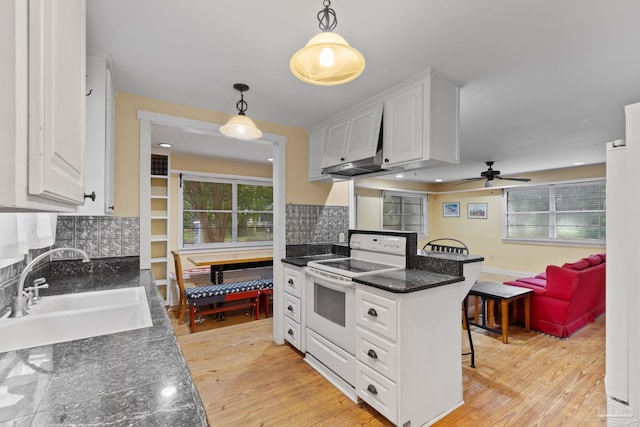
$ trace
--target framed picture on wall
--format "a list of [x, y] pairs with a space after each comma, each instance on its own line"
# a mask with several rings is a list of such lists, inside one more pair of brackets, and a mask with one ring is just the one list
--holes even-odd
[[467, 215], [469, 219], [487, 219], [487, 203], [468, 203], [467, 206]]
[[459, 217], [460, 215], [460, 203], [458, 202], [453, 202], [449, 203], [443, 203], [443, 216], [446, 217]]

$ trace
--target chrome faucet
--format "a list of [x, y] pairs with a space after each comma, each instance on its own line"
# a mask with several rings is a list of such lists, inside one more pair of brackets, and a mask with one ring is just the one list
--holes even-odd
[[24, 293], [24, 284], [28, 274], [38, 262], [50, 255], [57, 252], [72, 251], [80, 253], [83, 257], [83, 262], [89, 262], [90, 260], [89, 256], [84, 250], [73, 248], [55, 248], [41, 254], [28, 263], [19, 277], [17, 284], [17, 289], [16, 294], [13, 300], [12, 310], [9, 316], [11, 318], [21, 317], [27, 315], [27, 306]]

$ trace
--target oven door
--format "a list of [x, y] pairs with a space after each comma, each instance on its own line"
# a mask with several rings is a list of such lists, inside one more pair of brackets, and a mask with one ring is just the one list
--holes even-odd
[[351, 355], [355, 355], [355, 294], [354, 283], [350, 278], [312, 268], [307, 267], [307, 327], [326, 339], [344, 350]]

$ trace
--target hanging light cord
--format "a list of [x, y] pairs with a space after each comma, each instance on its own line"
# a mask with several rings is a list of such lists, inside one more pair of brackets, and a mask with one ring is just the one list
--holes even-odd
[[317, 17], [319, 24], [319, 28], [323, 31], [332, 31], [336, 28], [337, 24], [337, 18], [334, 9], [331, 8], [331, 0], [323, 0], [324, 9], [318, 12]]
[[241, 91], [240, 90], [241, 95], [241, 99], [236, 103], [236, 107], [240, 115], [245, 115], [245, 111], [247, 110], [248, 105], [245, 100], [244, 102], [243, 96], [243, 92]]

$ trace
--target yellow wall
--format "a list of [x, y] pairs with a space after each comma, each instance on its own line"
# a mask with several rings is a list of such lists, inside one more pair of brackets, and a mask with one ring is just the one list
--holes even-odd
[[[543, 271], [548, 264], [561, 264], [573, 261], [590, 254], [605, 251], [604, 246], [591, 247], [512, 243], [502, 242], [502, 192], [501, 188], [483, 189], [484, 181], [464, 186], [477, 188], [472, 191], [464, 190], [453, 184], [434, 184], [423, 187], [422, 191], [432, 191], [428, 200], [428, 238], [419, 240], [419, 248], [429, 240], [444, 237], [453, 237], [465, 242], [472, 252], [485, 257], [483, 269], [538, 273]], [[605, 165], [594, 165], [523, 175], [532, 178], [532, 182], [540, 183], [605, 177]], [[379, 224], [380, 192], [372, 189], [376, 187], [389, 189], [400, 188], [419, 190], [415, 183], [408, 183], [404, 187], [396, 181], [366, 180], [361, 183], [356, 181], [356, 192], [361, 194], [366, 200], [366, 205], [369, 212], [377, 212], [377, 224]], [[488, 203], [487, 219], [467, 219], [467, 203]], [[442, 203], [460, 202], [460, 217], [443, 217]], [[496, 181], [502, 183], [511, 184], [507, 181]], [[373, 188], [358, 188], [362, 185]]]
[[[117, 93], [115, 99], [116, 103], [115, 134], [115, 203], [114, 216], [139, 216], [139, 123], [136, 111], [141, 110], [218, 123], [225, 123], [230, 115], [210, 110], [156, 100], [126, 93]], [[307, 161], [306, 152], [307, 134], [305, 129], [292, 127], [274, 123], [256, 120], [257, 126], [266, 133], [281, 135], [287, 137], [286, 150], [286, 202], [298, 204], [325, 204], [346, 206], [348, 202], [348, 192], [346, 183], [334, 184], [328, 183], [308, 183], [306, 168]]]

